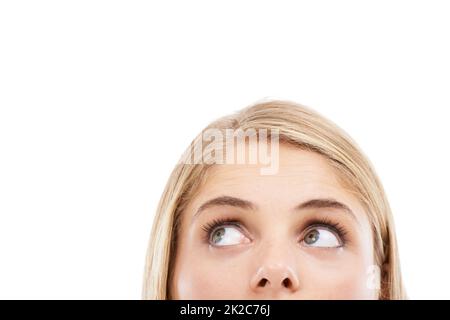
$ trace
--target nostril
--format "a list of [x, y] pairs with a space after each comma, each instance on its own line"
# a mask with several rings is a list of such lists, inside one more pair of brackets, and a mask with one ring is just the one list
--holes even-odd
[[283, 284], [285, 287], [290, 288], [291, 286], [291, 282], [289, 278], [287, 278], [283, 280]]
[[[291, 288], [292, 287], [292, 283], [290, 279], [288, 278], [287, 278], [282, 281], [282, 285], [287, 288]], [[268, 280], [264, 278], [260, 280], [259, 285], [261, 287], [265, 287], [268, 282]]]
[[263, 287], [265, 286], [268, 281], [268, 280], [264, 278], [264, 280], [263, 278], [260, 282], [260, 286]]

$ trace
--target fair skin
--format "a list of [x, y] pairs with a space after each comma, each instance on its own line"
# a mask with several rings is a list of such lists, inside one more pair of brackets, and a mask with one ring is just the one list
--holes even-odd
[[[207, 179], [182, 214], [181, 225], [172, 281], [169, 290], [171, 299], [377, 299], [379, 292], [367, 285], [369, 269], [374, 266], [374, 255], [372, 233], [366, 213], [356, 198], [340, 185], [333, 169], [323, 156], [288, 145], [280, 144], [278, 173], [274, 175], [260, 175], [260, 165], [249, 164], [223, 165], [213, 166]], [[206, 232], [207, 226], [224, 219], [233, 220], [221, 224]]]

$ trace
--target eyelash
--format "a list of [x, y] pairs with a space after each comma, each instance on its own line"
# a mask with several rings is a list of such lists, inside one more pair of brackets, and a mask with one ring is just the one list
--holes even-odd
[[[338, 222], [334, 222], [328, 218], [315, 218], [308, 221], [305, 225], [304, 230], [310, 230], [319, 227], [326, 228], [335, 233], [340, 238], [342, 242], [342, 246], [345, 246], [349, 241], [347, 237], [348, 233], [345, 227]], [[229, 218], [217, 218], [206, 224], [202, 227], [204, 234], [203, 240], [209, 244], [211, 236], [213, 232], [217, 227], [230, 226], [235, 226], [241, 229], [241, 222], [239, 219]]]

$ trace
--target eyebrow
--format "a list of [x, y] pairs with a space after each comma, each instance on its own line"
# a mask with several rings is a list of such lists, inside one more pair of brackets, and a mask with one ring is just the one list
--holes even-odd
[[230, 206], [245, 209], [255, 210], [258, 207], [250, 201], [234, 197], [228, 196], [219, 196], [221, 197], [214, 198], [210, 200], [209, 200], [202, 204], [194, 215], [194, 219], [195, 218], [203, 211], [211, 207], [218, 206]]
[[[242, 199], [230, 196], [220, 196], [207, 201], [201, 205], [192, 218], [195, 219], [200, 215], [200, 213], [211, 207], [220, 206], [230, 206], [238, 208], [254, 210], [258, 208], [255, 204], [247, 200]], [[356, 217], [352, 210], [345, 204], [334, 199], [330, 198], [320, 198], [316, 199], [311, 199], [304, 202], [296, 206], [293, 210], [316, 209], [329, 208], [342, 210], [349, 214], [351, 217], [357, 221]]]
[[295, 207], [296, 210], [299, 210], [312, 208], [317, 209], [326, 208], [330, 208], [342, 210], [349, 214], [350, 215], [356, 220], [357, 220], [355, 215], [351, 209], [345, 204], [334, 199], [328, 198], [322, 198], [318, 199], [312, 199], [304, 202]]

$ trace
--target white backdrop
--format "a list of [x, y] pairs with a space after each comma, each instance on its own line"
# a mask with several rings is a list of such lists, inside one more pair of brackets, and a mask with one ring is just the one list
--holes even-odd
[[1, 1], [0, 6], [0, 298], [49, 299], [140, 299], [146, 246], [156, 206], [170, 172], [191, 139], [209, 122], [263, 98], [289, 99], [311, 107], [337, 123], [355, 139], [372, 161], [385, 186], [395, 216], [403, 273], [409, 296], [416, 299], [449, 298], [450, 271], [450, 210], [447, 204], [450, 176], [449, 128], [450, 48], [450, 9], [447, 1], [176, 1], [109, 1]]

